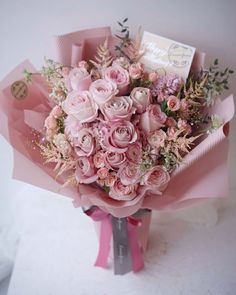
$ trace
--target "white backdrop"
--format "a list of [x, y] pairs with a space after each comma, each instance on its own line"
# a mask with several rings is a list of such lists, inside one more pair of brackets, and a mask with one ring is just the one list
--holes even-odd
[[[135, 0], [120, 1], [116, 0], [83, 0], [40, 0], [36, 1], [24, 0], [0, 0], [0, 80], [16, 65], [27, 58], [38, 68], [42, 65], [43, 57], [53, 57], [53, 51], [51, 41], [51, 35], [61, 34], [85, 28], [110, 25], [115, 31], [116, 27], [116, 21], [128, 17], [131, 30], [136, 30], [141, 24], [143, 29], [193, 46], [207, 53], [207, 63], [218, 56], [221, 66], [229, 66], [236, 71], [236, 36], [235, 32], [236, 26], [236, 0], [178, 0], [174, 1], [160, 0], [139, 1]], [[4, 234], [4, 228], [12, 227], [13, 220], [22, 220], [22, 216], [17, 215], [22, 199], [28, 203], [29, 199], [16, 198], [17, 194], [21, 196], [23, 191], [29, 189], [26, 185], [11, 179], [12, 163], [12, 154], [10, 146], [0, 137], [0, 253], [1, 251], [1, 234]], [[235, 192], [236, 186], [234, 179], [236, 163], [236, 154], [231, 152], [230, 169], [231, 173], [231, 190]], [[231, 135], [232, 147], [236, 142], [235, 121], [233, 122]], [[234, 75], [231, 84], [231, 92], [236, 93], [236, 80]], [[8, 248], [13, 247], [11, 243]]]

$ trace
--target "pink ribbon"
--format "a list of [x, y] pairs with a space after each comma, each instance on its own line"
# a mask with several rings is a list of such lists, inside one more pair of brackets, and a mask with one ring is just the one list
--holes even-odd
[[[99, 250], [95, 265], [96, 266], [104, 268], [108, 268], [108, 259], [110, 251], [110, 244], [112, 235], [112, 231], [111, 216], [110, 214], [103, 211], [99, 208], [94, 206], [84, 212], [95, 221], [101, 223], [101, 224]], [[127, 217], [128, 242], [130, 249], [132, 261], [132, 270], [135, 272], [139, 272], [144, 267], [144, 263], [143, 258], [138, 242], [137, 234], [136, 230], [137, 226], [141, 226], [143, 220], [130, 217]]]
[[108, 258], [110, 251], [110, 243], [112, 235], [111, 219], [111, 215], [103, 211], [97, 207], [92, 207], [92, 208], [84, 212], [95, 221], [97, 222], [101, 222], [100, 238], [99, 245], [99, 250], [97, 258], [95, 264], [95, 266], [106, 268], [108, 267]]

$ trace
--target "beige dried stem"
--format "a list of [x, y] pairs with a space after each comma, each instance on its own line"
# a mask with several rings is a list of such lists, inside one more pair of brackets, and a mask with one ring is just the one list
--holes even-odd
[[108, 45], [108, 39], [106, 38], [103, 44], [98, 46], [97, 51], [97, 55], [95, 55], [95, 62], [94, 60], [90, 60], [91, 63], [99, 70], [101, 70], [109, 66], [112, 62], [113, 58], [110, 52]]

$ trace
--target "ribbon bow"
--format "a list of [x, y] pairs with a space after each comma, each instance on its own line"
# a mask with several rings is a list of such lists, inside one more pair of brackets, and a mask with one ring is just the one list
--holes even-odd
[[[86, 210], [84, 208], [84, 213], [90, 217], [97, 222], [101, 222], [100, 239], [99, 246], [99, 250], [95, 264], [95, 266], [106, 268], [108, 267], [108, 259], [110, 251], [110, 243], [113, 234], [114, 267], [114, 273], [122, 275], [131, 271], [137, 272], [144, 268], [144, 264], [143, 257], [138, 243], [136, 227], [143, 225], [141, 218], [137, 218], [140, 214], [124, 218], [119, 218], [115, 217], [110, 214], [103, 211], [99, 208], [95, 206], [93, 206]], [[145, 210], [141, 210], [143, 215]]]

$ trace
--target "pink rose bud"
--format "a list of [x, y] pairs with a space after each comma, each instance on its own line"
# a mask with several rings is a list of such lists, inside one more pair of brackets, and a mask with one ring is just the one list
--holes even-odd
[[47, 129], [55, 129], [57, 127], [57, 123], [55, 118], [51, 115], [49, 115], [46, 119], [44, 125], [46, 128]]
[[159, 76], [157, 72], [152, 72], [150, 73], [149, 74], [148, 78], [152, 83], [156, 82]]
[[143, 71], [143, 65], [140, 63], [133, 63], [129, 68], [129, 74], [132, 79], [140, 79], [142, 77]]
[[172, 95], [168, 97], [167, 101], [167, 105], [169, 110], [174, 112], [175, 111], [179, 110], [180, 108], [180, 101], [176, 96], [172, 96]]
[[117, 178], [116, 176], [110, 173], [109, 173], [107, 178], [105, 180], [105, 185], [111, 188], [112, 187], [113, 187], [115, 182]]
[[169, 127], [175, 127], [177, 123], [173, 117], [168, 117], [165, 123], [166, 126]]
[[53, 109], [52, 108], [51, 115], [55, 117], [56, 118], [60, 118], [58, 117], [62, 116], [63, 112], [60, 106], [56, 105]]
[[97, 174], [100, 179], [104, 179], [108, 177], [109, 172], [107, 168], [105, 167], [101, 168], [97, 171]]
[[105, 156], [103, 152], [100, 151], [96, 153], [93, 158], [93, 161], [96, 168], [101, 168], [105, 166], [105, 161], [104, 163], [105, 157]]

